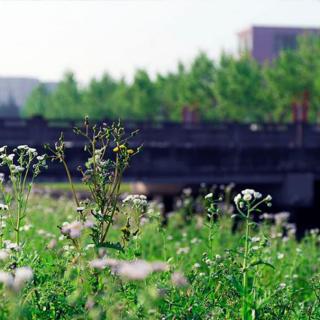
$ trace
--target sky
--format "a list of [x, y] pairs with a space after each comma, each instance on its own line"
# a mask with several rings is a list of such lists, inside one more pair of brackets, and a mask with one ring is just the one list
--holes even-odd
[[65, 71], [73, 71], [80, 82], [86, 83], [93, 77], [100, 77], [105, 71], [117, 78], [124, 77], [130, 81], [136, 69], [144, 68], [153, 76], [175, 70], [178, 61], [189, 63], [201, 49], [214, 59], [218, 59], [222, 51], [237, 52], [237, 33], [251, 25], [307, 26], [320, 27], [320, 0], [168, 0], [146, 0], [88, 1], [60, 0], [54, 1], [2, 0], [0, 4], [0, 76], [33, 76], [45, 81], [55, 81], [60, 79]]

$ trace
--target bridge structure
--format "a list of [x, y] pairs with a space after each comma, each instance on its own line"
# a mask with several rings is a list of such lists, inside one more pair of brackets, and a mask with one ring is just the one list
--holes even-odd
[[[139, 182], [152, 186], [164, 186], [163, 190], [171, 190], [169, 186], [196, 186], [201, 183], [216, 184], [225, 184], [233, 182], [240, 187], [253, 187], [272, 194], [276, 205], [280, 207], [320, 208], [320, 126], [311, 124], [246, 124], [224, 123], [202, 123], [196, 124], [129, 122], [124, 122], [124, 126], [128, 132], [139, 129], [140, 133], [132, 139], [131, 144], [133, 148], [143, 145], [142, 151], [133, 158], [130, 166], [125, 175], [125, 180], [132, 182]], [[7, 145], [12, 147], [22, 144], [27, 144], [41, 149], [44, 143], [54, 143], [63, 131], [67, 147], [66, 158], [74, 175], [79, 175], [76, 169], [87, 158], [83, 148], [84, 142], [82, 138], [74, 134], [72, 128], [76, 126], [81, 126], [81, 122], [71, 121], [46, 121], [40, 118], [35, 118], [30, 120], [16, 119], [0, 119], [0, 145]], [[61, 165], [57, 163], [49, 164], [49, 169], [42, 175], [43, 179], [65, 180], [65, 174]]]

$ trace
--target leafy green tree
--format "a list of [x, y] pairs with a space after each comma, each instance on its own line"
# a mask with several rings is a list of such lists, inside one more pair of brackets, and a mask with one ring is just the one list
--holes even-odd
[[188, 69], [183, 63], [179, 62], [176, 73], [169, 73], [165, 76], [157, 75], [156, 86], [162, 112], [165, 118], [176, 121], [181, 121], [182, 117], [182, 109], [186, 106], [199, 112], [202, 119], [211, 119], [214, 111], [215, 100], [213, 88], [214, 84], [215, 72], [214, 64], [205, 53], [201, 52], [196, 57]]
[[114, 118], [116, 115], [116, 111], [111, 104], [113, 95], [117, 87], [117, 83], [109, 74], [104, 74], [100, 81], [95, 79], [92, 80], [87, 88], [84, 89], [82, 95], [82, 110], [87, 114], [93, 119], [106, 118]]
[[135, 74], [133, 83], [129, 90], [129, 95], [131, 99], [132, 109], [132, 114], [135, 120], [156, 120], [158, 117], [159, 107], [159, 103], [156, 97], [156, 89], [147, 72], [143, 70], [137, 70]]
[[214, 89], [218, 105], [217, 112], [220, 119], [249, 122], [256, 121], [263, 121], [268, 119], [273, 110], [273, 106], [269, 103], [266, 95], [264, 91], [264, 81], [260, 66], [257, 62], [247, 55], [245, 55], [237, 59], [231, 56], [224, 54], [221, 59], [220, 64], [216, 71], [216, 79]]
[[179, 61], [176, 71], [165, 74], [158, 74], [155, 80], [151, 79], [145, 70], [136, 70], [132, 84], [123, 79], [117, 80], [106, 74], [100, 79], [94, 79], [86, 86], [79, 88], [75, 76], [71, 73], [66, 73], [54, 92], [48, 92], [44, 86], [37, 87], [29, 97], [23, 111], [24, 116], [42, 115], [47, 118], [80, 118], [87, 114], [92, 118], [130, 119], [137, 120], [160, 121], [166, 120], [181, 121], [183, 108], [187, 107], [198, 112], [201, 120], [252, 122], [267, 121], [288, 121], [292, 120], [291, 107], [293, 101], [300, 102], [306, 93], [310, 96], [310, 120], [315, 121], [320, 118], [319, 104], [320, 98], [320, 37], [312, 35], [307, 35], [299, 38], [296, 49], [286, 49], [271, 63], [261, 66], [247, 54], [237, 58], [223, 53], [219, 63], [214, 63], [205, 53], [200, 52], [188, 66]]
[[50, 106], [50, 96], [48, 91], [45, 85], [44, 84], [40, 84], [33, 90], [29, 96], [23, 109], [23, 115], [27, 117], [40, 116], [46, 116], [48, 110]]
[[310, 98], [310, 120], [315, 121], [319, 112], [320, 66], [320, 37], [313, 35], [305, 35], [298, 38], [297, 49], [289, 49], [282, 51], [277, 59], [275, 59], [271, 65], [266, 65], [264, 69], [266, 84], [266, 88], [269, 94], [270, 99], [272, 99], [275, 106], [274, 115], [277, 122], [282, 120], [289, 121], [292, 119], [291, 112], [291, 106], [293, 102], [301, 103], [304, 94], [307, 93]]
[[188, 95], [187, 99], [190, 105], [197, 109], [200, 113], [201, 119], [213, 119], [215, 116], [214, 111], [214, 107], [216, 103], [216, 99], [214, 91], [215, 78], [216, 74], [216, 70], [213, 62], [205, 53], [201, 52], [194, 60], [191, 65], [191, 67], [187, 77]]
[[59, 83], [57, 87], [51, 96], [51, 102], [50, 107], [47, 111], [45, 115], [47, 118], [60, 119], [79, 119], [86, 115], [87, 110], [83, 107], [82, 100], [82, 92], [79, 90], [77, 82], [73, 73], [67, 72], [64, 76], [63, 80]]

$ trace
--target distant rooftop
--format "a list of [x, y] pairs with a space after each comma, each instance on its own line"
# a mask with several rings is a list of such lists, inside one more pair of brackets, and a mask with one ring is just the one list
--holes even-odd
[[316, 34], [320, 36], [320, 28], [311, 28], [287, 26], [263, 26], [255, 25], [238, 33], [239, 41], [239, 49], [240, 53], [245, 52], [249, 52], [253, 58], [257, 60], [259, 63], [263, 63], [267, 61], [271, 61], [278, 56], [279, 52], [284, 49], [294, 49], [297, 44], [297, 36], [304, 34]]

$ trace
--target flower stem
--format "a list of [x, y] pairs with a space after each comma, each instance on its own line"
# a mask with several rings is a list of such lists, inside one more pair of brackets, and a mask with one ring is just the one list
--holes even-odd
[[249, 225], [250, 219], [249, 221], [250, 209], [248, 209], [247, 213], [246, 222], [245, 243], [244, 253], [243, 266], [242, 265], [243, 273], [243, 291], [242, 312], [242, 318], [243, 320], [247, 320], [248, 318], [248, 311], [247, 290], [248, 283], [247, 272], [247, 265], [249, 246], [249, 234], [250, 230]]

